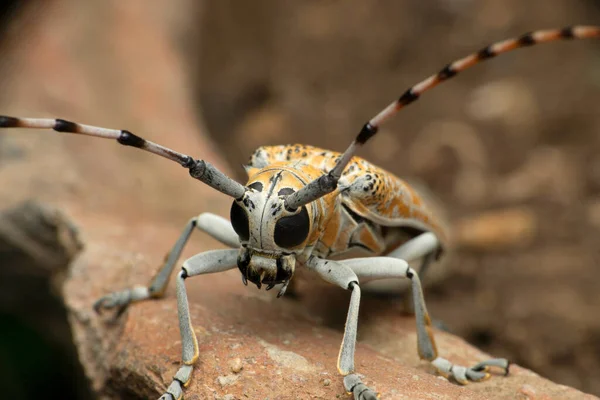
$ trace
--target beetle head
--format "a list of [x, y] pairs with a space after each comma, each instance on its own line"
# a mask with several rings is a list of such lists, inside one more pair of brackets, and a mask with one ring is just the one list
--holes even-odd
[[305, 182], [310, 178], [302, 179], [298, 171], [291, 171], [284, 168], [262, 170], [252, 176], [246, 187], [248, 188], [241, 199], [234, 200], [231, 208], [230, 217], [232, 225], [240, 240], [242, 247], [238, 261], [238, 266], [243, 276], [244, 282], [251, 281], [259, 287], [265, 283], [269, 289], [275, 284], [283, 283], [286, 287], [294, 272], [296, 259], [310, 245], [314, 223], [313, 204], [308, 204], [295, 210], [286, 210], [284, 202], [286, 197], [305, 186]]

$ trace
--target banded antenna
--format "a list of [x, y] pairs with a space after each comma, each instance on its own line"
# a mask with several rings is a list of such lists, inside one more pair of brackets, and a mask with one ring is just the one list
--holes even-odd
[[160, 156], [175, 162], [188, 169], [192, 177], [235, 199], [241, 199], [247, 188], [226, 175], [211, 164], [203, 160], [198, 160], [140, 137], [126, 130], [110, 129], [77, 123], [61, 119], [23, 118], [0, 116], [0, 128], [17, 128], [50, 129], [61, 132], [86, 135], [110, 139], [114, 139], [122, 145], [138, 148]]
[[561, 29], [541, 30], [527, 33], [519, 37], [497, 42], [465, 57], [448, 64], [437, 73], [429, 77], [406, 90], [399, 98], [390, 104], [364, 125], [359, 133], [340, 158], [332, 170], [311, 182], [303, 188], [287, 197], [284, 204], [288, 210], [294, 210], [301, 206], [311, 202], [335, 190], [342, 173], [356, 152], [358, 148], [362, 146], [376, 134], [380, 125], [390, 118], [403, 108], [417, 100], [424, 93], [461, 72], [495, 56], [523, 47], [560, 40], [596, 38], [600, 38], [600, 26], [574, 26]]

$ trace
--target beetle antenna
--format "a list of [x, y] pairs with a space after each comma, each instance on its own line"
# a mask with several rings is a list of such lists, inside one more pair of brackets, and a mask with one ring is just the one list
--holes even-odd
[[335, 190], [342, 173], [355, 154], [358, 148], [362, 146], [376, 134], [381, 124], [386, 121], [408, 105], [419, 99], [423, 93], [435, 87], [439, 84], [484, 61], [519, 48], [532, 46], [538, 44], [570, 39], [600, 38], [600, 26], [574, 26], [561, 29], [541, 30], [527, 33], [519, 37], [497, 42], [469, 55], [448, 64], [437, 73], [429, 77], [406, 90], [399, 98], [390, 104], [366, 123], [330, 172], [314, 180], [302, 189], [294, 193], [286, 198], [285, 205], [289, 211], [311, 202]]
[[175, 162], [188, 169], [192, 177], [235, 199], [241, 199], [246, 191], [246, 187], [226, 175], [211, 164], [201, 159], [195, 159], [188, 155], [183, 154], [138, 136], [127, 130], [110, 129], [77, 123], [61, 119], [25, 118], [18, 118], [6, 116], [0, 116], [0, 128], [16, 128], [49, 129], [61, 132], [86, 135], [116, 140], [119, 144], [141, 149]]

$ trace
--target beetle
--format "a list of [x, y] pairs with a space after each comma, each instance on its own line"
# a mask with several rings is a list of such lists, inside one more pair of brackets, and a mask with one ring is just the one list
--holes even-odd
[[[191, 380], [194, 364], [199, 356], [198, 344], [191, 322], [185, 284], [186, 278], [238, 268], [244, 284], [253, 283], [260, 289], [265, 284], [267, 291], [279, 285], [278, 297], [284, 295], [297, 267], [305, 267], [327, 281], [351, 292], [350, 304], [337, 365], [345, 388], [357, 400], [374, 400], [379, 396], [362, 382], [354, 366], [354, 356], [361, 289], [360, 282], [389, 278], [405, 278], [410, 279], [417, 331], [417, 349], [420, 357], [430, 362], [440, 374], [461, 384], [490, 378], [489, 367], [497, 367], [509, 373], [509, 361], [501, 358], [486, 360], [471, 367], [458, 366], [438, 355], [419, 277], [409, 263], [421, 259], [424, 266], [442, 256], [446, 246], [447, 230], [421, 196], [403, 180], [355, 155], [358, 149], [375, 136], [381, 124], [438, 84], [483, 61], [518, 48], [564, 39], [600, 38], [600, 26], [575, 26], [561, 29], [535, 31], [519, 37], [498, 42], [447, 65], [438, 72], [410, 88], [364, 125], [348, 148], [342, 153], [299, 144], [261, 147], [254, 152], [247, 167], [248, 181], [243, 185], [230, 178], [208, 162], [180, 153], [124, 130], [109, 129], [77, 123], [62, 119], [17, 118], [0, 115], [0, 128], [35, 128], [114, 139], [120, 144], [141, 149], [178, 163], [189, 171], [190, 175], [233, 199], [229, 220], [210, 213], [203, 213], [189, 221], [158, 272], [147, 286], [139, 286], [106, 295], [94, 304], [95, 311], [115, 308], [120, 315], [131, 303], [164, 296], [171, 274], [192, 231], [197, 228], [233, 248], [200, 253], [184, 261], [175, 281], [183, 363], [160, 400], [175, 400], [183, 397], [184, 388]], [[348, 257], [357, 252], [365, 257]]]

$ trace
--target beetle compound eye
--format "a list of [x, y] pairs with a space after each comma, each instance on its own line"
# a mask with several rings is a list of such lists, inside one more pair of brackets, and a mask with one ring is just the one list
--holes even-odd
[[247, 241], [249, 238], [249, 222], [247, 214], [245, 210], [235, 201], [234, 201], [231, 208], [230, 215], [230, 220], [235, 231], [242, 241]]
[[293, 215], [280, 218], [277, 222], [275, 227], [274, 236], [275, 243], [279, 246], [285, 248], [291, 248], [299, 245], [305, 241], [309, 233], [310, 222], [307, 209], [303, 206], [299, 213]]

